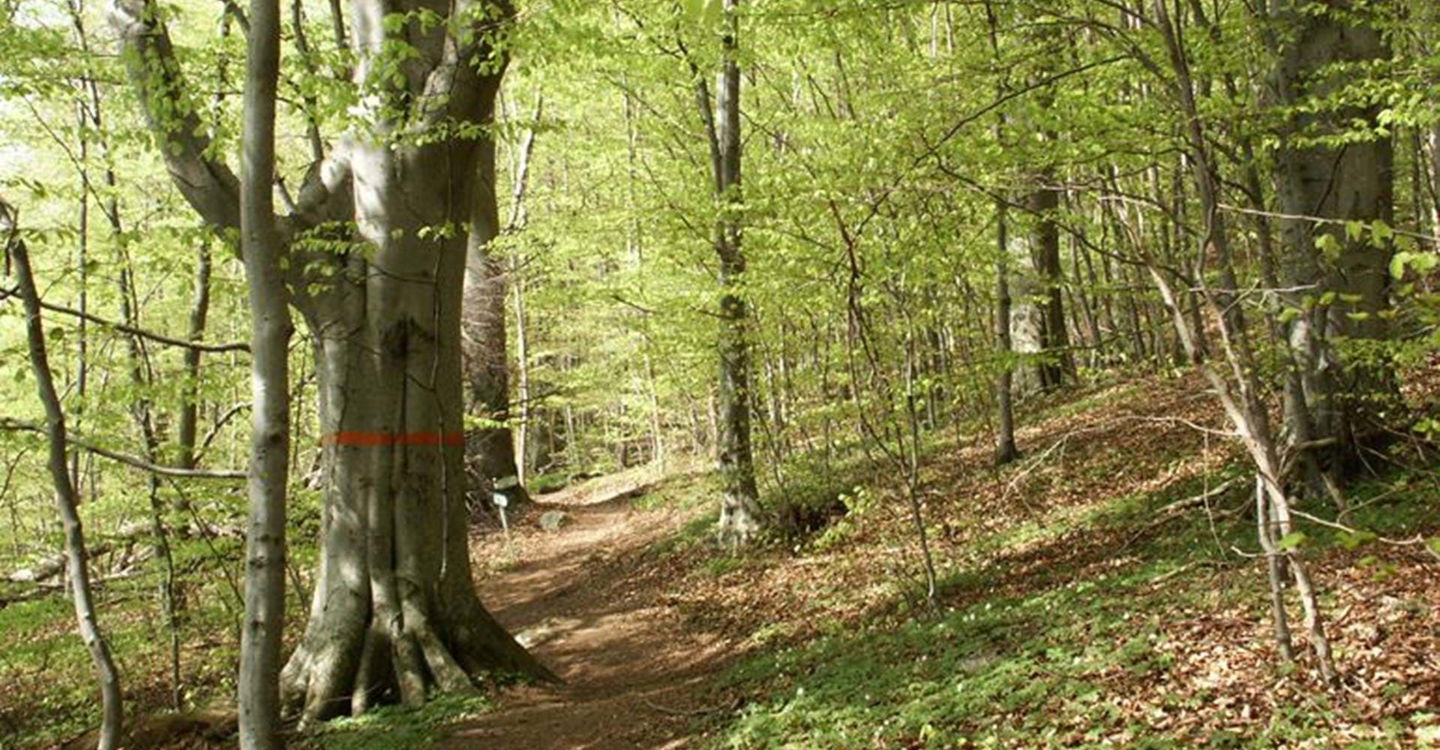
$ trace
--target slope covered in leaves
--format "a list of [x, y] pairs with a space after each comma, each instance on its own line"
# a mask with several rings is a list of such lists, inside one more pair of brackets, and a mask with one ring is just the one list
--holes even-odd
[[[1224, 423], [1197, 381], [1187, 379], [1117, 383], [1051, 404], [1030, 404], [1033, 417], [1020, 435], [1025, 461], [995, 471], [984, 443], [936, 446], [930, 453], [922, 492], [943, 578], [937, 612], [920, 603], [915, 546], [897, 487], [883, 476], [861, 476], [842, 499], [851, 511], [814, 535], [736, 558], [696, 545], [666, 552], [653, 572], [687, 568], [666, 581], [666, 593], [696, 626], [726, 632], [743, 651], [715, 696], [705, 732], [722, 744], [745, 747], [1184, 745], [1252, 746], [1426, 743], [1440, 734], [1440, 676], [1435, 559], [1422, 540], [1436, 532], [1437, 478], [1429, 472], [1396, 474], [1357, 489], [1343, 524], [1411, 544], [1395, 545], [1310, 523], [1302, 544], [1315, 563], [1326, 621], [1346, 677], [1342, 690], [1323, 690], [1306, 655], [1289, 667], [1275, 659], [1262, 563], [1255, 555], [1251, 483], [1228, 440], [1213, 433]], [[1310, 513], [1332, 519], [1329, 509], [1304, 507]]]

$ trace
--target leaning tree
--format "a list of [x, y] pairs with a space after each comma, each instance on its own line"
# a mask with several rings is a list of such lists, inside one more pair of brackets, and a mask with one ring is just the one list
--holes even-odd
[[[505, 0], [459, 0], [449, 3], [409, 0], [352, 0], [348, 43], [354, 62], [349, 77], [358, 99], [343, 137], [317, 151], [292, 199], [281, 190], [287, 210], [276, 218], [289, 298], [314, 340], [325, 481], [322, 546], [306, 633], [282, 673], [285, 700], [311, 720], [361, 710], [387, 695], [418, 704], [430, 690], [469, 690], [483, 671], [498, 670], [544, 677], [549, 673], [486, 612], [475, 593], [467, 550], [462, 425], [461, 308], [467, 229], [477, 182], [477, 159], [506, 62], [498, 40], [514, 12]], [[215, 152], [184, 77], [160, 7], [156, 0], [115, 0], [110, 12], [133, 85], [176, 187], [209, 225], [228, 235], [239, 228], [239, 180]], [[345, 25], [336, 19], [337, 38], [346, 36]]]

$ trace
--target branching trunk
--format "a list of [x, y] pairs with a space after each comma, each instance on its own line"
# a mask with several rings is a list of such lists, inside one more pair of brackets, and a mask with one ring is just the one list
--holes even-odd
[[[1204, 225], [1201, 252], [1195, 271], [1199, 294], [1218, 333], [1227, 374], [1209, 360], [1198, 343], [1206, 331], [1190, 326], [1173, 286], [1146, 251], [1141, 253], [1170, 314], [1187, 356], [1200, 370], [1215, 393], [1257, 471], [1260, 540], [1269, 557], [1281, 555], [1295, 583], [1305, 615], [1305, 627], [1323, 679], [1333, 686], [1339, 679], [1319, 611], [1316, 591], [1299, 548], [1277, 542], [1291, 533], [1290, 503], [1283, 485], [1283, 462], [1262, 393], [1255, 357], [1235, 295], [1238, 287], [1226, 228], [1217, 195], [1218, 175], [1195, 99], [1187, 55], [1169, 15], [1165, 0], [1154, 0], [1155, 19], [1165, 43], [1175, 80], [1175, 89], [1187, 124], [1186, 133]], [[1283, 656], [1290, 653], [1289, 630], [1282, 602], [1276, 601], [1273, 607], [1277, 648]], [[1214, 262], [1222, 288], [1213, 290], [1205, 280], [1205, 263]], [[1268, 562], [1275, 591], [1276, 562]]]
[[[514, 14], [506, 3], [464, 4], [453, 11], [473, 24], [465, 34], [454, 34], [454, 24], [396, 26], [384, 19], [419, 8], [414, 3], [352, 2], [356, 85], [379, 99], [362, 113], [369, 121], [335, 145], [308, 170], [291, 212], [278, 218], [270, 243], [290, 261], [250, 289], [267, 315], [255, 315], [256, 337], [272, 346], [289, 331], [275, 303], [286, 290], [315, 340], [325, 494], [320, 559], [306, 632], [282, 673], [283, 696], [312, 720], [360, 710], [390, 698], [419, 703], [431, 690], [466, 691], [489, 670], [552, 678], [480, 605], [471, 576], [466, 529], [460, 317], [466, 245], [462, 230], [471, 215], [476, 158], [474, 140], [429, 135], [481, 126], [490, 120], [504, 59], [492, 46], [494, 35]], [[209, 140], [183, 95], [181, 68], [151, 0], [116, 0], [112, 17], [148, 118], [177, 186], [201, 216], [217, 229], [235, 229], [239, 182], [225, 164], [213, 158]], [[273, 451], [256, 455], [277, 463], [284, 459], [283, 396], [257, 393], [255, 441], [269, 440]], [[260, 651], [243, 688], [266, 702], [270, 651]], [[271, 514], [251, 531], [251, 544], [282, 545], [283, 517]], [[416, 47], [417, 56], [399, 77], [376, 59], [402, 42]], [[254, 367], [275, 373], [257, 384], [278, 388], [280, 348], [253, 352]], [[312, 237], [366, 245], [346, 253], [310, 252], [300, 240]], [[282, 557], [251, 556], [251, 574], [282, 576]], [[255, 177], [248, 214], [269, 191]], [[279, 624], [247, 616], [247, 631]], [[266, 262], [246, 251], [247, 265]], [[285, 478], [283, 467], [265, 476]]]

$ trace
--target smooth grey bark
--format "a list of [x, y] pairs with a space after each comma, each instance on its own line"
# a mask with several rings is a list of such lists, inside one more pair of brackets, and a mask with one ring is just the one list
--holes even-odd
[[[75, 393], [79, 403], [85, 403], [88, 391], [89, 371], [89, 336], [88, 323], [82, 315], [88, 311], [89, 271], [89, 216], [91, 196], [86, 189], [89, 183], [88, 163], [89, 139], [82, 137], [78, 139], [80, 197], [78, 203], [78, 236], [76, 264], [77, 298], [74, 303], [81, 315], [77, 328]], [[86, 485], [94, 477], [82, 476], [79, 451], [71, 455], [71, 475], [77, 498], [83, 498]], [[72, 1], [70, 8], [78, 39], [83, 40], [85, 36], [79, 10]], [[78, 130], [83, 133], [90, 120], [83, 103], [77, 103]], [[81, 428], [83, 417], [76, 417], [76, 427]], [[82, 41], [82, 51], [87, 51], [86, 42]]]
[[[274, 218], [287, 255], [286, 285], [316, 344], [324, 487], [320, 558], [306, 632], [282, 672], [283, 698], [313, 720], [360, 710], [392, 697], [416, 704], [431, 690], [469, 690], [484, 672], [499, 671], [553, 679], [484, 609], [474, 591], [466, 535], [460, 312], [465, 256], [465, 225], [470, 215], [475, 168], [475, 141], [455, 136], [434, 138], [435, 132], [472, 132], [489, 120], [505, 59], [494, 43], [514, 12], [504, 3], [475, 0], [458, 4], [452, 12], [469, 23], [466, 34], [453, 36], [454, 24], [386, 25], [384, 18], [420, 9], [420, 3], [353, 2], [355, 85], [366, 92], [364, 122], [311, 165], [288, 213]], [[114, 0], [112, 16], [133, 81], [176, 185], [205, 220], [215, 228], [234, 229], [238, 182], [227, 166], [208, 155], [209, 141], [186, 97], [170, 39], [150, 0]], [[398, 78], [377, 60], [402, 43], [416, 50]], [[351, 243], [356, 249], [341, 253], [308, 249], [309, 238]]]
[[[416, 138], [438, 128], [489, 123], [504, 63], [495, 61], [495, 35], [511, 15], [510, 7], [491, 3], [462, 3], [454, 13], [479, 19], [465, 43], [448, 35], [446, 26], [387, 28], [384, 17], [398, 10], [391, 3], [355, 2], [352, 39], [357, 54], [356, 85], [378, 93], [364, 136], [356, 135], [345, 150], [353, 182], [352, 209], [358, 236], [367, 249], [338, 257], [322, 292], [299, 305], [317, 341], [324, 461], [328, 482], [320, 568], [306, 634], [284, 670], [285, 690], [311, 720], [362, 710], [391, 696], [411, 705], [423, 702], [430, 691], [467, 692], [484, 672], [497, 671], [554, 678], [486, 613], [475, 593], [468, 554], [464, 462], [461, 315], [467, 239], [464, 233], [434, 230], [466, 225], [473, 210], [478, 144], [474, 140]], [[369, 79], [381, 50], [404, 39], [416, 48], [420, 62], [403, 81]]]
[[1023, 230], [1006, 232], [1009, 274], [1008, 279], [1012, 302], [1008, 322], [1011, 351], [1017, 357], [1012, 369], [1012, 390], [1021, 394], [1031, 394], [1046, 387], [1039, 358], [1044, 350], [1043, 311], [1037, 300], [1043, 299], [1044, 285], [1035, 270], [1034, 233]]
[[478, 146], [478, 164], [474, 204], [467, 244], [463, 296], [462, 329], [466, 374], [470, 395], [470, 413], [487, 423], [467, 435], [468, 461], [473, 477], [504, 492], [512, 503], [522, 504], [530, 499], [520, 480], [516, 461], [514, 432], [510, 424], [510, 401], [507, 355], [506, 306], [508, 289], [504, 259], [494, 252], [492, 241], [500, 235], [496, 190], [495, 143], [488, 136]]
[[526, 286], [525, 279], [517, 267], [513, 287], [513, 299], [516, 325], [517, 389], [520, 413], [515, 445], [519, 453], [516, 462], [517, 475], [522, 486], [536, 462], [535, 458], [537, 451], [532, 447], [534, 410], [532, 400], [529, 340], [529, 327], [525, 295]]
[[96, 668], [102, 702], [102, 723], [98, 744], [99, 750], [109, 750], [118, 746], [122, 730], [123, 711], [118, 672], [98, 622], [90, 584], [84, 535], [78, 508], [80, 500], [69, 470], [65, 417], [48, 362], [40, 301], [25, 243], [18, 235], [18, 219], [12, 207], [0, 199], [0, 231], [5, 234], [5, 248], [14, 268], [26, 314], [26, 326], [31, 366], [46, 414], [46, 430], [49, 444], [48, 467], [55, 488], [55, 499], [64, 530], [66, 562], [79, 632]]
[[[750, 361], [747, 306], [741, 288], [747, 263], [742, 249], [741, 208], [740, 72], [738, 60], [738, 0], [725, 0], [723, 8], [726, 26], [722, 43], [724, 58], [718, 80], [718, 91], [714, 110], [712, 143], [715, 185], [720, 211], [715, 234], [715, 247], [719, 257], [720, 307], [719, 358], [720, 439], [718, 467], [722, 482], [722, 498], [717, 533], [720, 543], [735, 546], [748, 542], [760, 530], [760, 512], [751, 438]], [[704, 97], [703, 113], [709, 109], [708, 97]]]
[[1043, 355], [1038, 365], [1040, 388], [1047, 390], [1062, 387], [1064, 377], [1074, 371], [1063, 301], [1064, 275], [1060, 252], [1059, 229], [1055, 215], [1060, 205], [1060, 191], [1051, 185], [1054, 179], [1053, 169], [1045, 169], [1039, 177], [1040, 185], [1027, 196], [1027, 210], [1036, 217], [1033, 231], [1032, 260], [1036, 276], [1043, 287], [1040, 297], [1040, 349]]
[[[1286, 416], [1293, 432], [1332, 445], [1313, 449], [1326, 472], [1343, 479], [1363, 467], [1363, 445], [1374, 442], [1385, 426], [1384, 413], [1396, 403], [1397, 385], [1383, 349], [1363, 344], [1385, 340], [1389, 334], [1384, 312], [1389, 306], [1391, 244], [1368, 234], [1357, 239], [1348, 236], [1345, 221], [1393, 223], [1393, 135], [1374, 136], [1337, 146], [1318, 143], [1314, 139], [1349, 132], [1356, 121], [1375, 126], [1381, 106], [1300, 107], [1345, 90], [1345, 75], [1329, 69], [1337, 63], [1370, 64], [1388, 59], [1391, 53], [1375, 13], [1347, 0], [1324, 0], [1316, 4], [1274, 0], [1269, 20], [1280, 25], [1281, 33], [1271, 41], [1278, 56], [1272, 93], [1277, 104], [1292, 109], [1282, 131], [1275, 162], [1281, 245], [1279, 268], [1287, 303], [1299, 313], [1288, 323], [1287, 338], [1301, 376], [1304, 403], [1290, 399]], [[1332, 234], [1340, 248], [1332, 258], [1317, 247], [1318, 237]]]
[[246, 750], [265, 750], [282, 747], [279, 678], [283, 629], [286, 553], [285, 527], [290, 439], [288, 344], [293, 331], [285, 273], [281, 266], [284, 252], [274, 219], [276, 93], [280, 61], [280, 10], [278, 0], [250, 0], [248, 48], [243, 104], [240, 191], [240, 241], [247, 283], [251, 325], [252, 426], [249, 461], [244, 620], [242, 624], [238, 690], [240, 746]]
[[1425, 138], [1429, 159], [1428, 169], [1430, 197], [1432, 202], [1431, 209], [1431, 220], [1430, 225], [1434, 232], [1440, 235], [1440, 124], [1427, 129]]

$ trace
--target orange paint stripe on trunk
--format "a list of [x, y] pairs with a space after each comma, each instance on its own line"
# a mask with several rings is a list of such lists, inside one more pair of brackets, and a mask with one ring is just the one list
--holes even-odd
[[443, 445], [448, 446], [463, 446], [465, 442], [464, 434], [460, 432], [443, 433], [423, 432], [394, 434], [377, 432], [341, 431], [322, 438], [322, 444], [328, 444], [350, 446], [384, 446], [388, 445], [427, 446]]

